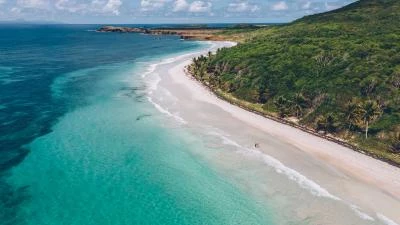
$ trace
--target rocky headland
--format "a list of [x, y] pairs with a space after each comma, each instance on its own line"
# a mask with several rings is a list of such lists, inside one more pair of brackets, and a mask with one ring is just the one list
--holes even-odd
[[153, 35], [173, 35], [180, 36], [181, 39], [190, 40], [211, 40], [220, 41], [229, 39], [230, 41], [233, 37], [227, 38], [227, 35], [222, 34], [223, 29], [217, 28], [182, 28], [178, 29], [168, 28], [154, 28], [150, 29], [134, 27], [107, 26], [104, 26], [96, 30], [99, 32], [105, 32], [128, 33], [139, 33]]

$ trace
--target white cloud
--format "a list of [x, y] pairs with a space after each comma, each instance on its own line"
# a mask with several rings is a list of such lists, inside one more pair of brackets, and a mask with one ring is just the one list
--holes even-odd
[[228, 11], [231, 12], [255, 12], [261, 9], [256, 5], [252, 5], [247, 2], [238, 2], [236, 3], [230, 3], [228, 6]]
[[10, 8], [12, 9], [10, 10], [13, 14], [17, 14], [21, 13], [21, 9], [16, 7], [12, 7], [14, 8]]
[[174, 3], [173, 11], [175, 12], [186, 11], [189, 7], [189, 3], [185, 0], [176, 0]]
[[46, 0], [17, 0], [17, 6], [21, 8], [26, 8], [43, 9], [49, 9], [49, 2]]
[[280, 11], [287, 10], [288, 8], [288, 6], [286, 2], [285, 1], [282, 1], [278, 2], [276, 4], [272, 5], [272, 10], [276, 11]]
[[172, 10], [174, 12], [181, 12], [185, 11], [193, 13], [201, 13], [210, 12], [211, 10], [212, 4], [211, 2], [197, 1], [193, 1], [192, 3], [188, 3], [188, 1], [186, 0], [175, 0]]
[[191, 3], [189, 7], [189, 12], [198, 13], [210, 12], [211, 10], [212, 4], [211, 2], [195, 1]]
[[55, 4], [55, 8], [58, 10], [63, 11], [67, 11], [73, 13], [86, 11], [88, 6], [87, 4], [81, 4], [74, 2], [76, 1], [66, 0], [58, 0]]
[[111, 13], [115, 15], [119, 15], [120, 14], [119, 9], [122, 4], [121, 0], [108, 0], [108, 1], [102, 9], [103, 12], [106, 13], [110, 12]]
[[311, 2], [309, 1], [305, 2], [301, 7], [303, 9], [310, 9], [311, 5]]
[[141, 7], [141, 11], [152, 11], [157, 10], [164, 7], [166, 3], [170, 1], [171, 0], [141, 0], [141, 4], [140, 2]]
[[327, 2], [325, 2], [325, 9], [329, 11], [332, 10], [336, 9], [340, 7], [340, 5], [338, 5], [332, 4], [332, 5]]
[[66, 11], [72, 13], [80, 13], [84, 14], [92, 12], [92, 13], [105, 14], [111, 14], [118, 15], [120, 14], [119, 9], [122, 4], [122, 0], [92, 0], [91, 2], [87, 3], [80, 3], [76, 1], [78, 0], [59, 0], [54, 4], [55, 9], [62, 11]]
[[7, 1], [5, 0], [0, 0], [0, 5], [5, 3]]

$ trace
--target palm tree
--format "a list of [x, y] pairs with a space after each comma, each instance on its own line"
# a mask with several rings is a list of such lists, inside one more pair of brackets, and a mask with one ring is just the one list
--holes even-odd
[[326, 130], [331, 133], [334, 133], [336, 130], [336, 125], [337, 125], [336, 121], [336, 117], [331, 113], [329, 113], [326, 117]]
[[321, 115], [317, 117], [316, 120], [316, 131], [322, 131], [326, 132], [326, 117], [323, 115]]
[[360, 113], [361, 113], [359, 104], [353, 101], [352, 101], [347, 104], [346, 105], [344, 110], [345, 118], [347, 121], [348, 126], [348, 130], [351, 130], [353, 126], [359, 122], [360, 118]]
[[319, 131], [323, 131], [331, 133], [334, 133], [336, 130], [337, 126], [336, 117], [331, 113], [330, 113], [326, 115], [327, 116], [323, 115], [319, 116], [316, 121], [316, 130]]
[[392, 135], [391, 140], [391, 148], [394, 153], [400, 153], [400, 132], [396, 132]]
[[372, 101], [369, 100], [369, 101], [364, 102], [361, 107], [361, 114], [360, 114], [362, 121], [364, 121], [365, 127], [366, 125], [365, 132], [365, 136], [366, 140], [368, 138], [368, 134], [369, 124], [375, 120], [381, 115], [381, 111], [380, 107], [376, 102]]
[[274, 102], [274, 103], [276, 107], [279, 111], [279, 116], [282, 118], [286, 116], [288, 108], [289, 102], [284, 96], [279, 96]]
[[302, 115], [304, 107], [305, 108], [307, 108], [307, 100], [302, 93], [297, 93], [294, 98], [293, 104], [292, 106], [295, 112], [295, 116], [298, 118], [300, 118]]
[[212, 55], [212, 52], [210, 50], [207, 55], [208, 59], [211, 59]]

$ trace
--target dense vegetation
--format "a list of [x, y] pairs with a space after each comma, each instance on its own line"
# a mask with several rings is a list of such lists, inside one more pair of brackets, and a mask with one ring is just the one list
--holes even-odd
[[221, 49], [214, 55], [202, 56], [195, 59], [189, 69], [194, 76], [225, 98], [262, 113], [281, 118], [313, 129], [318, 132], [333, 135], [362, 148], [376, 156], [387, 159], [400, 164], [400, 0], [361, 0], [343, 8], [326, 13], [305, 17], [290, 24], [264, 28], [249, 32], [247, 40], [230, 49]]

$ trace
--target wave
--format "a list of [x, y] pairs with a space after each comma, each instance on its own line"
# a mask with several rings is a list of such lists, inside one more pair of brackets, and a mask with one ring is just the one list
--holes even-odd
[[[308, 191], [313, 195], [319, 197], [323, 197], [342, 202], [349, 206], [352, 211], [360, 218], [367, 221], [376, 221], [373, 217], [363, 212], [361, 208], [342, 199], [334, 195], [314, 181], [294, 169], [288, 167], [278, 160], [271, 156], [257, 149], [245, 147], [239, 144], [225, 135], [218, 132], [209, 132], [209, 134], [218, 136], [222, 141], [223, 144], [236, 147], [239, 153], [252, 156], [262, 160], [266, 164], [274, 169], [277, 173], [286, 175], [285, 176], [289, 179], [297, 183], [302, 188]], [[210, 47], [205, 50], [198, 51], [164, 59], [155, 63], [150, 64], [147, 68], [146, 72], [142, 73], [142, 78], [145, 78], [154, 73], [159, 66], [176, 62], [190, 56], [194, 57], [209, 51], [217, 50], [216, 49], [217, 44], [213, 42], [202, 42], [210, 45]], [[153, 99], [148, 95], [148, 100], [157, 110], [166, 115], [173, 118], [182, 124], [187, 124], [188, 122], [181, 117], [169, 111], [165, 108], [153, 101]], [[158, 89], [158, 85], [161, 80], [159, 76], [152, 76], [152, 79], [149, 86], [148, 85], [149, 90], [148, 94], [151, 95], [154, 91]], [[376, 214], [378, 219], [379, 219], [387, 225], [400, 225], [381, 214]], [[228, 47], [234, 46], [238, 43], [232, 42], [224, 44]], [[153, 75], [159, 75], [158, 73]]]
[[392, 220], [380, 213], [378, 213], [376, 214], [379, 219], [387, 225], [400, 225], [398, 224]]
[[299, 184], [302, 188], [309, 190], [311, 194], [312, 194], [319, 197], [325, 197], [330, 198], [335, 200], [339, 200], [341, 199], [331, 194], [325, 189], [323, 188], [315, 182], [309, 179], [308, 178], [297, 171], [286, 166], [278, 160], [266, 154], [265, 154], [258, 150], [247, 148], [246, 149], [248, 152], [261, 158], [265, 163], [274, 168], [277, 173], [285, 174], [289, 179], [294, 181]]
[[[286, 166], [283, 163], [269, 155], [262, 152], [253, 148], [248, 148], [241, 145], [236, 142], [220, 132], [211, 131], [207, 133], [211, 135], [217, 136], [221, 139], [223, 144], [232, 146], [237, 147], [239, 153], [254, 156], [261, 160], [269, 166], [275, 169], [277, 173], [283, 174], [291, 180], [295, 181], [298, 185], [304, 189], [308, 190], [312, 195], [319, 197], [324, 197], [329, 198], [336, 201], [340, 201], [344, 203], [349, 206], [352, 211], [354, 211], [357, 216], [364, 220], [371, 221], [376, 221], [373, 217], [362, 211], [362, 209], [356, 205], [349, 203], [330, 193], [325, 189], [315, 182], [303, 175], [297, 171]], [[377, 217], [381, 220], [387, 225], [400, 225], [381, 214], [377, 214]]]
[[[307, 190], [312, 194], [319, 197], [325, 197], [330, 198], [336, 200], [341, 200], [338, 197], [331, 194], [325, 189], [323, 188], [315, 182], [303, 175], [297, 171], [286, 166], [283, 163], [269, 155], [262, 152], [253, 148], [244, 147], [239, 144], [231, 139], [219, 133], [219, 137], [222, 139], [223, 143], [237, 147], [240, 153], [249, 155], [254, 156], [260, 159], [269, 166], [275, 169], [276, 172], [282, 174], [286, 175], [289, 179], [294, 181], [301, 187]], [[218, 133], [213, 133], [216, 134]]]
[[[180, 60], [187, 58], [192, 57], [192, 58], [206, 53], [210, 51], [214, 52], [218, 49], [218, 45], [217, 42], [211, 41], [199, 41], [198, 43], [201, 45], [206, 45], [209, 47], [208, 48], [190, 52], [189, 53], [181, 54], [177, 56], [173, 56], [168, 58], [165, 58], [161, 60], [157, 60], [153, 63], [148, 66], [146, 70], [140, 77], [145, 78], [154, 73], [159, 66], [174, 63]], [[150, 94], [154, 91], [157, 90], [157, 86], [160, 80], [156, 79], [152, 81], [148, 81], [150, 88], [149, 94]], [[225, 43], [220, 46], [222, 47], [231, 47], [236, 45], [238, 43], [234, 42], [222, 42], [220, 43]]]
[[357, 205], [351, 204], [350, 203], [350, 208], [361, 218], [365, 220], [374, 221], [376, 220], [367, 214], [361, 211], [361, 210]]
[[[373, 217], [363, 212], [361, 208], [342, 199], [334, 195], [314, 181], [294, 169], [288, 167], [278, 160], [271, 156], [259, 150], [252, 148], [244, 147], [220, 132], [208, 132], [212, 135], [217, 136], [221, 139], [223, 144], [236, 147], [239, 153], [252, 156], [262, 160], [266, 164], [274, 169], [278, 174], [284, 174], [289, 179], [297, 183], [302, 188], [308, 191], [313, 195], [319, 197], [323, 197], [342, 202], [349, 206], [352, 211], [360, 218], [367, 221], [376, 221]], [[166, 58], [153, 64], [149, 65], [145, 73], [141, 74], [143, 79], [156, 71], [157, 67], [167, 64], [173, 63], [190, 56], [194, 57], [209, 51], [216, 50], [217, 44], [213, 42], [202, 42], [210, 45], [210, 47], [205, 50], [184, 54], [174, 57]], [[188, 124], [182, 117], [172, 113], [155, 102], [153, 100], [149, 95], [148, 98], [149, 101], [157, 110], [183, 124]], [[152, 76], [148, 94], [151, 95], [154, 91], [158, 89], [158, 85], [161, 80], [159, 76]], [[378, 218], [387, 225], [400, 225], [381, 214], [377, 214], [377, 218]], [[225, 43], [225, 46], [230, 47], [237, 45], [234, 41], [229, 43]]]
[[[146, 83], [148, 87], [148, 95], [152, 95], [151, 94], [158, 89], [158, 85], [161, 79], [157, 73], [155, 74], [157, 67], [168, 64], [174, 63], [180, 60], [190, 57], [194, 57], [197, 55], [204, 54], [205, 52], [212, 51], [216, 50], [218, 45], [214, 42], [201, 42], [201, 44], [205, 44], [210, 46], [205, 50], [204, 49], [197, 51], [191, 52], [172, 57], [162, 59], [161, 61], [158, 61], [149, 65], [146, 70], [140, 77], [145, 78], [153, 74], [158, 76], [151, 76], [152, 79], [148, 79]], [[148, 101], [155, 106], [156, 109], [165, 114], [173, 118], [179, 122], [183, 124], [187, 124], [187, 122], [181, 117], [177, 115], [172, 113], [165, 108], [153, 101], [153, 99], [149, 96], [148, 97]], [[228, 46], [232, 46], [235, 44], [228, 42], [224, 43]]]
[[[202, 45], [206, 45], [210, 46], [206, 49], [204, 49], [187, 53], [178, 55], [179, 56], [175, 56], [168, 58], [162, 59], [162, 60], [152, 64], [148, 66], [148, 68], [146, 72], [142, 74], [142, 78], [143, 78], [150, 74], [154, 72], [158, 66], [173, 63], [184, 58], [191, 57], [189, 56], [195, 57], [195, 56], [207, 53], [209, 51], [216, 51], [217, 49], [218, 44], [216, 42], [212, 41], [199, 41], [198, 43]], [[236, 45], [238, 43], [234, 42], [222, 42], [226, 44], [222, 45], [225, 47], [231, 47]]]
[[164, 108], [160, 105], [154, 102], [151, 97], [148, 97], [148, 101], [155, 106], [156, 109], [162, 113], [167, 115], [168, 116], [173, 118], [177, 121], [183, 124], [187, 124], [187, 121], [186, 121], [181, 117], [172, 113], [165, 108]]
[[[238, 148], [242, 154], [250, 154], [257, 157], [261, 159], [268, 165], [274, 168], [277, 173], [285, 174], [289, 179], [294, 181], [299, 184], [303, 188], [308, 190], [314, 195], [320, 197], [325, 197], [337, 200], [341, 199], [331, 194], [325, 189], [313, 181], [309, 179], [305, 176], [295, 170], [290, 168], [286, 166], [278, 160], [258, 150], [244, 147], [240, 145], [234, 141], [225, 136], [218, 133], [213, 133], [214, 135], [218, 135], [222, 140], [224, 144], [230, 145], [234, 146]], [[183, 58], [191, 56], [216, 49], [217, 44], [213, 42], [207, 42], [211, 44], [211, 45], [207, 50], [203, 50], [199, 52], [194, 52], [178, 56], [165, 59], [160, 62], [154, 63], [149, 66], [147, 70], [141, 77], [145, 77], [155, 71], [157, 67], [161, 65], [175, 62]], [[151, 97], [148, 97], [149, 102], [153, 104], [159, 111], [171, 117], [173, 117], [178, 121], [185, 124], [187, 123], [184, 119], [170, 112], [166, 109], [155, 103]], [[155, 79], [150, 86], [149, 94], [156, 90], [160, 79]], [[232, 46], [236, 45], [236, 43], [227, 43], [224, 45]]]

